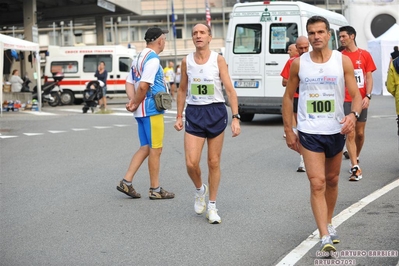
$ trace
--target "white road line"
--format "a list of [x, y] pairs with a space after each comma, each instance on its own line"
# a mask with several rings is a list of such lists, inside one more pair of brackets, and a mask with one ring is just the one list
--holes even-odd
[[396, 120], [397, 116], [393, 115], [374, 115], [376, 116], [371, 116], [371, 118], [393, 118], [391, 119], [395, 118]]
[[99, 129], [103, 129], [112, 128], [112, 126], [93, 126], [93, 128]]
[[23, 133], [24, 135], [29, 136], [35, 136], [42, 135], [45, 133]]
[[18, 136], [4, 135], [0, 135], [1, 140], [2, 139], [11, 138], [19, 137]]
[[133, 116], [133, 114], [128, 112], [126, 113], [113, 112], [111, 113], [105, 114], [107, 115], [122, 116]]
[[[336, 228], [345, 221], [347, 220], [363, 208], [369, 204], [393, 189], [399, 186], [399, 178], [397, 180], [374, 192], [355, 203], [334, 217], [332, 222]], [[319, 242], [319, 233], [317, 229], [305, 240], [288, 254], [275, 266], [290, 266], [294, 265], [311, 249]]]
[[90, 130], [88, 128], [72, 128], [73, 131], [81, 131]]
[[49, 133], [57, 134], [60, 133], [64, 133], [68, 131], [60, 131], [52, 130], [48, 130]]
[[119, 127], [126, 127], [131, 125], [121, 124], [120, 125], [114, 124], [114, 126]]
[[57, 114], [47, 112], [43, 112], [42, 110], [42, 112], [36, 111], [22, 111], [25, 113], [36, 115], [40, 116], [44, 116], [48, 115], [47, 116], [55, 115]]
[[60, 111], [73, 112], [79, 113], [83, 113], [82, 109], [59, 109]]

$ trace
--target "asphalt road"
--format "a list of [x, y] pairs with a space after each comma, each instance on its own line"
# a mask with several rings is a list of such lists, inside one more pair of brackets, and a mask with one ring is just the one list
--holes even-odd
[[[161, 184], [165, 189], [177, 193], [174, 200], [152, 201], [148, 199], [149, 177], [145, 162], [134, 180], [134, 186], [142, 195], [142, 199], [131, 199], [114, 188], [126, 171], [132, 155], [138, 147], [135, 119], [123, 109], [123, 100], [111, 100], [110, 104], [113, 114], [81, 114], [81, 106], [44, 107], [42, 114], [25, 112], [4, 113], [0, 120], [0, 211], [0, 265], [224, 265], [277, 265], [316, 230], [309, 200], [309, 183], [305, 173], [296, 173], [299, 157], [285, 146], [281, 115], [256, 115], [252, 123], [242, 123], [242, 135], [233, 139], [228, 126], [226, 132], [222, 160], [222, 177], [217, 204], [222, 221], [220, 225], [210, 225], [204, 215], [197, 216], [193, 211], [194, 187], [186, 172], [184, 161], [183, 132], [174, 131], [175, 109], [165, 115], [165, 140], [161, 163]], [[344, 159], [342, 164], [339, 196], [336, 208], [336, 215], [373, 193], [399, 179], [399, 150], [393, 98], [386, 96], [373, 96], [366, 131], [366, 142], [360, 158], [364, 178], [358, 182], [348, 182], [349, 161]], [[399, 187], [395, 188], [370, 202], [337, 227], [342, 241], [337, 245], [338, 251], [366, 251], [366, 253], [345, 253], [354, 265], [397, 265], [399, 245]], [[318, 263], [317, 246], [313, 246], [294, 265], [314, 265]], [[391, 257], [373, 257], [373, 250], [396, 251]], [[207, 178], [206, 156], [201, 161], [204, 182]]]

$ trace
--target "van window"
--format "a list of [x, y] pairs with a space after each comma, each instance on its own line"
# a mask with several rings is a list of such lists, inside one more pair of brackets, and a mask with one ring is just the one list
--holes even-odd
[[233, 48], [233, 53], [238, 54], [257, 54], [261, 53], [262, 41], [262, 24], [238, 24], [235, 30]]
[[97, 69], [100, 62], [103, 61], [105, 64], [105, 68], [107, 71], [108, 72], [112, 72], [112, 55], [108, 54], [109, 55], [84, 55], [83, 62], [83, 72], [92, 72], [94, 73]]
[[274, 23], [270, 25], [269, 40], [269, 54], [286, 54], [288, 50], [288, 46], [295, 43], [298, 36], [298, 27], [296, 23]]
[[126, 57], [123, 57], [119, 58], [119, 71], [122, 72], [129, 72], [130, 70], [131, 65], [132, 61], [130, 58]]
[[77, 73], [78, 71], [78, 62], [76, 61], [54, 61], [52, 62], [51, 63], [51, 73]]

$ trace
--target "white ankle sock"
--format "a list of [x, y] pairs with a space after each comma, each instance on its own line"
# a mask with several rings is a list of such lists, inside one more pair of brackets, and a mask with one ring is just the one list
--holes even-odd
[[201, 195], [203, 195], [205, 192], [205, 186], [203, 185], [202, 184], [201, 188], [196, 188], [196, 192]]

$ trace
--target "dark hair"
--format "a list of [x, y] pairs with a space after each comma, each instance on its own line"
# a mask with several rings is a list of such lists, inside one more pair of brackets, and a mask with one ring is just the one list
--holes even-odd
[[15, 69], [12, 71], [12, 75], [16, 74], [14, 73], [18, 71], [19, 70]]
[[356, 39], [356, 30], [351, 26], [344, 26], [339, 28], [339, 32], [343, 32], [343, 31], [347, 32], [348, 35], [354, 35], [355, 38], [353, 39]]
[[103, 61], [98, 62], [101, 64], [102, 62], [104, 65], [105, 66], [106, 65], [104, 61]]
[[321, 16], [314, 16], [310, 17], [307, 21], [306, 28], [308, 31], [308, 25], [311, 25], [319, 22], [323, 22], [325, 25], [328, 32], [330, 31], [330, 25], [327, 19]]
[[212, 31], [210, 26], [206, 23], [198, 23], [195, 25], [203, 25], [207, 27], [209, 35], [212, 36]]
[[394, 51], [398, 51], [398, 46], [394, 46], [393, 50], [394, 48]]

